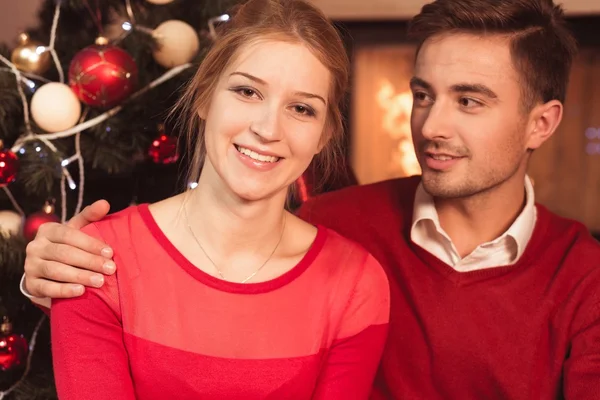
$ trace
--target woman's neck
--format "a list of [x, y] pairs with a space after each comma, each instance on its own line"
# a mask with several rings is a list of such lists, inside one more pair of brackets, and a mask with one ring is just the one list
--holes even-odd
[[285, 193], [279, 194], [270, 198], [257, 201], [246, 201], [241, 199], [221, 185], [214, 184], [215, 180], [201, 176], [196, 188], [183, 195], [183, 207], [185, 207], [184, 221], [204, 247], [209, 248], [222, 258], [238, 253], [250, 252], [268, 255], [281, 237], [283, 226], [285, 197]]

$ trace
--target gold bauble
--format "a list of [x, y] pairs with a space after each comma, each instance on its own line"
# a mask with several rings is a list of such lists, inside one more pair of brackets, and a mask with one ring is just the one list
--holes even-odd
[[11, 58], [12, 63], [21, 71], [40, 75], [46, 72], [51, 67], [51, 55], [44, 45], [38, 42], [31, 40], [26, 33], [22, 33], [19, 37], [19, 45], [13, 50]]

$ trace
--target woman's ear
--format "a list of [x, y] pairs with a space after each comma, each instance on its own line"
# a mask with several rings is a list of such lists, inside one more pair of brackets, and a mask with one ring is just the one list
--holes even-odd
[[198, 109], [197, 114], [201, 120], [206, 120], [207, 112], [205, 107], [202, 107]]
[[326, 125], [322, 132], [321, 136], [315, 155], [320, 153], [331, 139], [333, 134], [332, 128]]

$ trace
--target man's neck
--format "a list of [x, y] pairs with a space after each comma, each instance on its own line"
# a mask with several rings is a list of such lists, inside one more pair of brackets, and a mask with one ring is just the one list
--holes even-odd
[[467, 198], [453, 199], [446, 199], [434, 198], [435, 204], [441, 226], [451, 239], [461, 257], [465, 257], [482, 244], [494, 240], [507, 231], [522, 211], [526, 202], [526, 194], [524, 184], [524, 178], [519, 174], [509, 180], [494, 188]]

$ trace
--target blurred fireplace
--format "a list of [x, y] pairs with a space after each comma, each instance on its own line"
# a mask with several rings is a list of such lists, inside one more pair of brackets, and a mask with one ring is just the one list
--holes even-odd
[[413, 148], [410, 129], [410, 116], [412, 105], [412, 97], [409, 87], [415, 50], [413, 45], [397, 45], [393, 46], [377, 46], [358, 48], [354, 55], [354, 72], [352, 102], [352, 131], [351, 144], [352, 164], [359, 183], [369, 183], [397, 177], [402, 177], [419, 174], [420, 170]]

